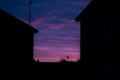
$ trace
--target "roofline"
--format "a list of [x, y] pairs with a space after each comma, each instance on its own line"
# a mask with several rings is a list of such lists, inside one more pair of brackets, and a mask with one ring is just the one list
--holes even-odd
[[76, 22], [80, 21], [80, 14], [75, 18]]
[[[36, 29], [30, 25], [18, 19], [18, 20], [28, 26], [29, 26], [29, 28], [33, 29], [34, 33], [36, 33], [40, 31]], [[16, 17], [16, 19], [17, 19], [17, 18]]]
[[16, 16], [11, 15], [5, 11], [1, 9], [0, 10], [1, 11], [6, 14], [10, 16], [24, 24], [30, 28], [33, 29], [34, 34], [35, 33], [40, 32], [38, 30], [34, 28], [30, 25], [22, 21], [15, 17]]
[[84, 13], [84, 12], [94, 0], [91, 0], [88, 4], [77, 17], [75, 18], [76, 22], [80, 21], [81, 20]]

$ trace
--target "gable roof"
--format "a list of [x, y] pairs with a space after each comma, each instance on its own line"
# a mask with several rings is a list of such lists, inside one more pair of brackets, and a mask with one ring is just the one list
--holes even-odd
[[[4, 11], [0, 9], [0, 20], [2, 25], [2, 22], [6, 22], [6, 24], [7, 24], [11, 23], [9, 24], [13, 23], [14, 23], [15, 27], [19, 27], [19, 29], [23, 29], [27, 31], [29, 31], [34, 33], [38, 32], [38, 30], [29, 25], [18, 19]], [[10, 25], [12, 26], [14, 24]]]
[[75, 19], [77, 21], [79, 21], [84, 18], [91, 17], [92, 18], [94, 16], [106, 15], [106, 16], [110, 15], [114, 15], [118, 14], [119, 10], [119, 9], [118, 5], [119, 7], [119, 2], [116, 0], [92, 0], [88, 5]]

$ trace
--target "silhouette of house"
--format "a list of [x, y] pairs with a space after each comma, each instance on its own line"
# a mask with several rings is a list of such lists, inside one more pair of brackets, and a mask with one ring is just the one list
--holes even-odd
[[[97, 79], [103, 80], [103, 76], [105, 80], [107, 80], [109, 78], [113, 80], [115, 80], [115, 75], [114, 76], [116, 70], [115, 68], [117, 64], [116, 64], [119, 58], [120, 49], [119, 51], [118, 47], [120, 44], [120, 33], [118, 24], [119, 16], [119, 2], [116, 0], [92, 0], [88, 5], [75, 19], [76, 21], [80, 21], [81, 33], [81, 61], [88, 63], [88, 76], [90, 80], [92, 76], [92, 80], [99, 80]], [[97, 76], [101, 76], [102, 77], [95, 77]], [[114, 79], [112, 79], [113, 77]]]
[[16, 65], [21, 65], [21, 67], [24, 63], [24, 65], [31, 64], [32, 61], [33, 63], [33, 37], [34, 33], [38, 32], [39, 31], [29, 25], [23, 22], [11, 15], [7, 13], [2, 10], [0, 10], [0, 19], [1, 35], [0, 37], [1, 41], [1, 53], [0, 51], [1, 55], [0, 53], [2, 59], [1, 61], [6, 64], [10, 63], [10, 65], [9, 66], [13, 64]]
[[[120, 35], [119, 28], [117, 24], [118, 24], [118, 15], [119, 17], [118, 12], [119, 14], [118, 8], [118, 4], [116, 0], [115, 1], [107, 0], [92, 0], [88, 6], [82, 11], [82, 13], [75, 18], [76, 21], [80, 21], [81, 27], [81, 46], [82, 44], [81, 60], [87, 60], [87, 59], [89, 60], [95, 58], [93, 59], [98, 59], [104, 56], [104, 57], [109, 55], [110, 55], [109, 53], [107, 54], [108, 50], [110, 53], [111, 51], [113, 52], [117, 51], [113, 49], [115, 47], [116, 43], [117, 45], [120, 44], [120, 37], [119, 39]], [[107, 51], [107, 52], [102, 53], [104, 52], [102, 51]], [[112, 54], [113, 57], [113, 55], [115, 56], [116, 54]], [[87, 53], [91, 53], [92, 54], [87, 54]], [[96, 53], [98, 54], [100, 55], [96, 55]], [[111, 46], [112, 44], [112, 48]]]

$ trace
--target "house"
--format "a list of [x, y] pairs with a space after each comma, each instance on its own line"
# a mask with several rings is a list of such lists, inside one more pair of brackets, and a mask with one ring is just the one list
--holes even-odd
[[13, 16], [2, 10], [0, 10], [0, 25], [1, 29], [0, 29], [1, 34], [0, 41], [1, 51], [0, 53], [1, 57], [1, 61], [2, 63], [7, 65], [10, 66], [14, 65], [16, 66], [18, 65], [23, 66], [31, 64], [32, 61], [33, 63], [33, 39], [34, 33], [36, 33], [39, 31], [29, 25], [21, 21]]
[[[119, 2], [116, 0], [92, 0], [88, 5], [75, 19], [76, 21], [80, 21], [81, 31], [81, 61], [87, 63], [88, 69], [87, 67], [88, 73], [88, 80], [90, 79], [95, 80], [99, 80], [97, 79], [104, 80], [102, 79], [109, 80], [116, 80], [115, 77], [117, 64], [119, 64], [119, 57], [120, 55], [117, 53], [120, 53], [119, 47], [120, 43], [120, 33], [118, 24], [119, 20]], [[111, 77], [108, 77], [109, 76]]]
[[[116, 46], [114, 44], [118, 44], [117, 45], [119, 44], [120, 37], [119, 39], [120, 34], [118, 24], [117, 26], [118, 22], [118, 15], [119, 17], [118, 12], [119, 14], [117, 2], [116, 0], [115, 1], [107, 0], [92, 0], [89, 4], [82, 12], [82, 13], [75, 18], [76, 21], [80, 21], [81, 29], [81, 39], [82, 49], [83, 47], [82, 51], [83, 51], [81, 54], [81, 60], [90, 58], [89, 61], [93, 56], [93, 58], [97, 58], [97, 59], [102, 57], [103, 56], [108, 56], [107, 51], [106, 54], [102, 54], [104, 50], [109, 51], [107, 50], [108, 48], [111, 53], [111, 51], [113, 52], [117, 50], [112, 50], [114, 49], [112, 48]], [[91, 52], [92, 53], [100, 53], [100, 54], [95, 56], [95, 54], [91, 55], [93, 54], [86, 54]], [[90, 47], [85, 47], [85, 45], [88, 46]], [[112, 54], [113, 57], [113, 55], [115, 56], [116, 54]], [[89, 55], [89, 57], [86, 56]], [[110, 43], [114, 43], [113, 44], [112, 44]], [[114, 45], [112, 46], [110, 45]], [[86, 49], [88, 50], [85, 50]], [[98, 51], [95, 51], [96, 50]], [[87, 51], [89, 52], [86, 52]]]

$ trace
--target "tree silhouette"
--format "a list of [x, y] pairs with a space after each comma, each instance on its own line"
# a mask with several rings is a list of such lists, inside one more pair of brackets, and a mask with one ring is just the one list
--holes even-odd
[[67, 60], [69, 60], [69, 58], [71, 57], [67, 56]]
[[61, 58], [60, 62], [62, 63], [67, 62], [65, 59]]
[[37, 63], [40, 63], [39, 59], [38, 61], [37, 59]]

